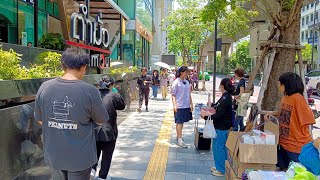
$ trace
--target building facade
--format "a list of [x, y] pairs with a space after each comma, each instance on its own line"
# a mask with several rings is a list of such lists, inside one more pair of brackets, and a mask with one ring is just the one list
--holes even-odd
[[[152, 50], [151, 55], [152, 53], [151, 61], [153, 65], [156, 61], [161, 61], [161, 55], [168, 55], [169, 53], [168, 45], [167, 32], [165, 31], [166, 25], [165, 18], [170, 14], [173, 9], [173, 0], [157, 0], [155, 1], [154, 10], [154, 15], [155, 31], [153, 32], [154, 38], [154, 42], [152, 45]], [[153, 66], [153, 68], [157, 68], [155, 67]]]
[[[38, 1], [37, 10], [34, 7], [34, 0], [0, 0], [0, 41], [5, 43], [9, 43], [22, 45], [27, 46], [28, 42], [31, 42], [33, 46], [37, 44], [37, 41], [41, 39], [42, 35], [50, 32], [55, 33], [61, 33], [60, 23], [59, 18], [59, 10], [58, 5], [55, 1], [41, 0]], [[34, 23], [36, 19], [39, 23]]]
[[145, 67], [150, 68], [151, 50], [151, 46], [153, 42], [153, 37], [152, 33], [154, 29], [153, 14], [153, 0], [113, 0], [130, 18], [130, 20], [126, 27], [126, 32], [122, 39], [123, 47], [122, 49], [119, 43], [117, 48], [114, 50], [111, 56], [112, 59], [117, 57], [121, 52], [119, 51], [123, 50], [123, 60], [129, 64], [127, 65], [133, 66], [137, 66], [138, 68]]

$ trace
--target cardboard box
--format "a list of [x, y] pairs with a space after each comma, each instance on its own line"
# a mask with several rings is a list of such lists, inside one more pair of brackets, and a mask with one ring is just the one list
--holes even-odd
[[227, 141], [226, 146], [231, 153], [236, 155], [242, 163], [253, 163], [272, 164], [276, 164], [277, 162], [277, 145], [253, 144], [247, 144], [241, 143], [240, 138], [243, 134], [246, 134], [243, 132], [230, 132]]
[[226, 168], [225, 175], [225, 179], [228, 180], [240, 180], [243, 178], [238, 178], [235, 174], [235, 173], [231, 167], [228, 161], [226, 159], [225, 164], [225, 170]]
[[237, 178], [242, 178], [242, 174], [246, 169], [257, 170], [274, 171], [276, 170], [276, 166], [272, 164], [262, 164], [246, 163], [242, 163], [240, 162], [238, 157], [234, 157], [229, 151], [228, 154], [228, 162], [230, 166], [233, 170]]

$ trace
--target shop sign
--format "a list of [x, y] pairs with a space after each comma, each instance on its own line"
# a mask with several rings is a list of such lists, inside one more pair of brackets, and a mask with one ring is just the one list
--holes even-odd
[[94, 67], [98, 67], [99, 69], [103, 69], [109, 67], [110, 67], [110, 58], [107, 57], [107, 58], [102, 54], [95, 54], [91, 55], [90, 59], [89, 66]]
[[143, 37], [148, 41], [152, 43], [152, 41], [153, 37], [149, 31], [145, 28], [144, 27], [140, 21], [138, 20], [136, 20], [136, 31]]
[[87, 16], [88, 12], [88, 9], [86, 5], [82, 4], [80, 4], [79, 13], [73, 13], [71, 16], [71, 23], [70, 34], [71, 38], [77, 39], [78, 40], [87, 42], [87, 43], [99, 46], [102, 45], [106, 48], [109, 46], [109, 34], [106, 28], [103, 28], [104, 24], [102, 20], [102, 15], [101, 11], [96, 17], [94, 22], [90, 20]]

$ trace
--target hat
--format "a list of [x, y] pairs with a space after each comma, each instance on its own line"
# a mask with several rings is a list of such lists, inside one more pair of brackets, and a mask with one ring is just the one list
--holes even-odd
[[100, 88], [103, 89], [109, 89], [111, 85], [114, 85], [115, 83], [114, 79], [108, 76], [103, 76], [100, 82], [99, 83]]

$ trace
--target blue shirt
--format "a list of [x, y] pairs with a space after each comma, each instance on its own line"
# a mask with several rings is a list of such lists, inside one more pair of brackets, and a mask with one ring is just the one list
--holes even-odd
[[178, 109], [181, 109], [190, 108], [190, 86], [189, 81], [185, 80], [182, 81], [180, 78], [177, 78], [173, 83], [171, 92], [172, 96], [176, 97], [176, 105]]

